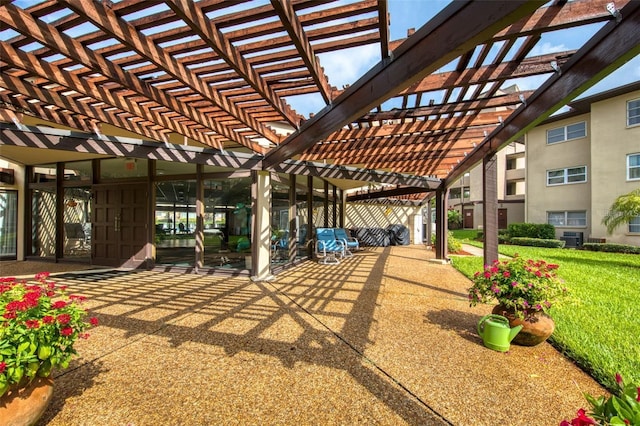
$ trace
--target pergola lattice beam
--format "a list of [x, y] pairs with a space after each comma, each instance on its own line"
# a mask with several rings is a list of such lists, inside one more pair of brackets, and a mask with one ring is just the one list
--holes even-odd
[[[378, 64], [347, 90], [328, 107], [306, 122], [299, 131], [293, 134], [265, 156], [264, 166], [269, 168], [305, 150], [337, 129], [361, 116], [372, 108], [464, 53], [485, 40], [489, 39], [499, 31], [540, 7], [545, 1], [519, 1], [470, 2], [464, 1], [452, 3], [394, 51], [392, 60]], [[492, 16], [492, 20], [478, 20], [476, 16]]]
[[[88, 2], [81, 0], [58, 0], [72, 10], [143, 57], [152, 62], [201, 95], [258, 133], [272, 142], [277, 143], [280, 138], [271, 130], [248, 115], [223, 95], [215, 91], [209, 86], [203, 83], [195, 74], [158, 46], [103, 4], [95, 2]], [[238, 142], [253, 149], [254, 143], [241, 140]], [[237, 141], [234, 137], [230, 137], [228, 132], [224, 136]]]
[[[289, 35], [305, 64], [311, 73], [313, 80], [316, 84], [326, 104], [331, 103], [331, 89], [326, 78], [302, 25], [301, 21], [297, 16], [290, 1], [286, 0], [271, 0], [271, 4], [277, 13], [284, 27]], [[295, 126], [299, 125], [296, 121]]]
[[505, 145], [523, 135], [570, 101], [629, 60], [640, 53], [640, 2], [631, 1], [621, 10], [622, 20], [618, 23], [613, 18], [562, 66], [560, 72], [549, 79], [527, 100], [527, 104], [520, 107], [505, 120], [504, 125], [492, 132], [477, 148], [449, 173], [445, 181], [445, 185], [451, 185], [467, 170], [487, 156], [492, 155]]
[[[190, 0], [166, 0], [167, 4], [196, 34], [230, 66], [255, 90], [285, 118], [290, 124], [297, 125], [297, 117], [294, 113], [267, 84], [263, 79], [238, 51], [229, 40], [204, 14], [198, 5]], [[279, 138], [274, 138], [258, 128], [254, 129], [275, 143], [279, 142]], [[247, 124], [251, 122], [241, 120]], [[226, 109], [223, 105], [217, 104]], [[236, 114], [231, 114], [239, 118]], [[251, 117], [246, 116], [247, 120]]]
[[235, 133], [225, 126], [220, 125], [217, 121], [211, 120], [195, 109], [183, 103], [152, 86], [144, 83], [130, 74], [101, 55], [84, 47], [73, 38], [62, 33], [50, 25], [46, 24], [20, 9], [12, 5], [7, 5], [0, 9], [0, 20], [15, 30], [22, 33], [47, 46], [54, 51], [58, 52], [91, 69], [100, 70], [101, 74], [131, 90], [176, 112], [231, 140], [246, 146], [251, 146], [252, 142]]

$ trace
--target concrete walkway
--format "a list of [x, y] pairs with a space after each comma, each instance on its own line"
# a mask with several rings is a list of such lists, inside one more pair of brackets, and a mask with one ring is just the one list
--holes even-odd
[[434, 255], [422, 245], [363, 250], [335, 267], [308, 262], [279, 274], [272, 283], [255, 283], [246, 278], [229, 278], [148, 271], [138, 272], [115, 271], [57, 276], [55, 280], [90, 298], [90, 309], [101, 321], [88, 340], [78, 341], [79, 357], [55, 379], [54, 399], [39, 425], [332, 425], [402, 425], [493, 425], [555, 425], [586, 404], [581, 393], [602, 394], [605, 390], [546, 343], [533, 348], [513, 346], [506, 354], [485, 349], [475, 330], [478, 320], [490, 311], [490, 306], [470, 308], [465, 294], [470, 282], [450, 266], [425, 262]]

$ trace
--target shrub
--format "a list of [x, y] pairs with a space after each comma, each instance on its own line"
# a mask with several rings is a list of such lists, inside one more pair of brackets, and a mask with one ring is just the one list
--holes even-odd
[[[456, 253], [461, 251], [462, 249], [462, 244], [459, 240], [454, 237], [452, 232], [448, 230], [447, 237], [447, 249], [449, 253]], [[432, 233], [431, 237], [431, 241], [432, 245], [434, 245], [436, 241], [436, 237], [435, 233]]]
[[454, 237], [451, 231], [448, 232], [447, 242], [448, 248], [447, 248], [449, 253], [456, 253], [461, 251], [462, 250], [462, 246], [461, 242]]
[[513, 223], [508, 225], [507, 232], [510, 238], [517, 237], [522, 237], [542, 239], [555, 239], [555, 226], [548, 224], [519, 223]]
[[529, 246], [539, 247], [554, 248], [563, 248], [566, 242], [561, 240], [551, 239], [530, 238], [520, 237], [510, 237], [510, 243], [514, 245]]
[[451, 229], [458, 229], [461, 227], [462, 223], [462, 218], [461, 213], [457, 210], [453, 209], [449, 209], [447, 212], [448, 228]]
[[609, 243], [584, 243], [582, 247], [583, 249], [593, 251], [609, 252], [618, 253], [640, 254], [640, 247], [629, 245]]

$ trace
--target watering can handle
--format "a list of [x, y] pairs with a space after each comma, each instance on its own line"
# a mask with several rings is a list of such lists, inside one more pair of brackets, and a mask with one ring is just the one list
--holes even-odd
[[508, 326], [509, 326], [509, 320], [505, 317], [500, 315], [495, 314], [491, 314], [484, 316], [479, 322], [477, 328], [479, 336], [483, 338], [484, 330], [484, 324], [487, 320], [491, 319], [497, 321], [497, 322], [501, 322]]

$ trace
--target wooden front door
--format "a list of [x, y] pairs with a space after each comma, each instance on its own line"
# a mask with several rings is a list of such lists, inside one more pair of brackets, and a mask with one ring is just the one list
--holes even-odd
[[498, 229], [506, 229], [508, 224], [507, 219], [507, 209], [505, 208], [500, 208], [502, 209], [498, 209]]
[[144, 266], [147, 256], [148, 230], [148, 193], [146, 184], [129, 184], [125, 185], [93, 186], [93, 198], [94, 202], [92, 232], [92, 263], [98, 265], [137, 268]]
[[463, 228], [468, 229], [473, 229], [474, 225], [473, 214], [473, 210], [471, 209], [464, 209], [463, 212]]

